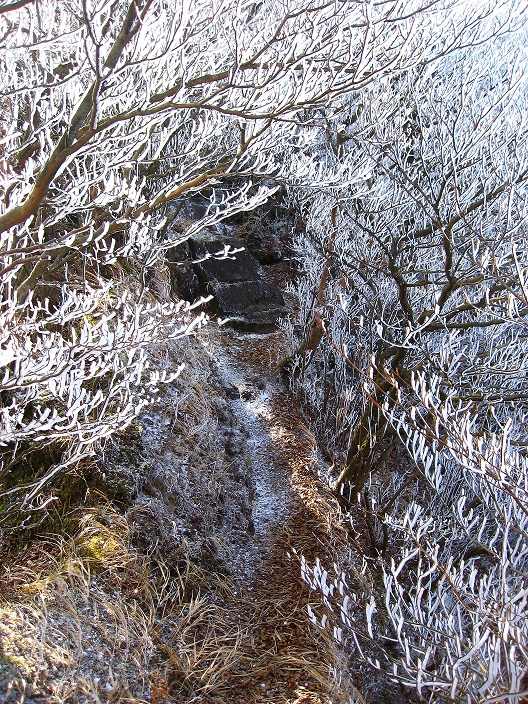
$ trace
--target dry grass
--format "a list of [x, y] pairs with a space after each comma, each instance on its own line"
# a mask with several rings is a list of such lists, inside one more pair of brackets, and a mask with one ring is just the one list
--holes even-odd
[[[188, 564], [187, 572], [179, 575], [171, 574], [162, 562], [137, 555], [130, 547], [128, 526], [125, 519], [107, 507], [83, 515], [79, 532], [71, 541], [58, 538], [27, 552], [2, 573], [3, 598], [0, 604], [0, 631], [2, 638], [2, 684], [5, 701], [25, 702], [42, 698], [50, 702], [126, 702], [196, 700], [219, 688], [227, 673], [238, 665], [238, 651], [242, 637], [239, 627], [228, 623], [228, 613], [200, 595], [190, 596], [186, 593], [189, 583], [212, 587], [209, 576]], [[225, 592], [226, 586], [217, 585], [216, 593]]]
[[78, 534], [70, 540], [58, 537], [53, 541], [36, 543], [5, 570], [3, 576], [3, 597], [0, 608], [0, 620], [4, 623], [15, 623], [16, 627], [3, 634], [3, 655], [10, 665], [12, 689], [26, 689], [26, 697], [46, 696], [48, 701], [60, 702], [79, 701], [109, 701], [142, 694], [148, 674], [152, 642], [151, 632], [155, 611], [154, 585], [150, 583], [147, 564], [129, 549], [127, 523], [109, 507], [84, 514]]
[[167, 694], [173, 697], [172, 702], [185, 698], [185, 701], [207, 701], [211, 698], [222, 700], [227, 693], [226, 683], [239, 666], [241, 646], [244, 636], [240, 628], [230, 621], [228, 611], [211, 603], [208, 598], [197, 596], [178, 610], [174, 611], [165, 623], [166, 631], [160, 634], [159, 652], [161, 657], [157, 675], [165, 684]]
[[[314, 467], [315, 440], [292, 412], [293, 404], [288, 397], [278, 399], [268, 425], [278, 463], [295, 496], [291, 517], [271, 535], [253, 584], [234, 582], [219, 573], [215, 563], [195, 559], [192, 537], [171, 534], [171, 520], [195, 515], [202, 520], [199, 531], [220, 545], [224, 534], [216, 529], [209, 503], [232, 490], [231, 462], [217, 436], [220, 419], [218, 391], [209, 380], [208, 359], [198, 343], [185, 349], [189, 363], [179, 382], [184, 393], [166, 391], [159, 410], [152, 409], [153, 426], [144, 429], [160, 467], [149, 475], [150, 501], [129, 506], [124, 516], [103, 499], [97, 508], [77, 509], [75, 535], [38, 538], [1, 568], [0, 578], [0, 698], [7, 703], [91, 704], [361, 704], [361, 698], [342, 671], [339, 654], [328, 632], [314, 632], [306, 608], [312, 596], [300, 578], [298, 562], [287, 555], [295, 550], [309, 559], [325, 552], [338, 553], [341, 545], [335, 504], [318, 483]], [[258, 339], [232, 343], [241, 360], [266, 376], [280, 354], [278, 338], [272, 338], [273, 348], [263, 348]], [[173, 510], [163, 518], [157, 512], [164, 506]], [[170, 358], [156, 360], [160, 366], [173, 364]], [[170, 458], [172, 474], [165, 469]]]

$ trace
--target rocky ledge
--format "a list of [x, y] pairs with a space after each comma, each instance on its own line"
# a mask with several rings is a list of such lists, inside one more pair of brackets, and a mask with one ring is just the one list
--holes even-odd
[[266, 280], [264, 271], [257, 261], [247, 249], [245, 241], [240, 239], [191, 240], [186, 243], [188, 258], [193, 262], [178, 272], [178, 286], [180, 295], [185, 299], [193, 300], [202, 295], [213, 295], [214, 299], [212, 303], [213, 310], [222, 317], [227, 318], [230, 325], [239, 330], [250, 332], [271, 332], [276, 329], [279, 318], [285, 316], [288, 311], [283, 297], [278, 287]]

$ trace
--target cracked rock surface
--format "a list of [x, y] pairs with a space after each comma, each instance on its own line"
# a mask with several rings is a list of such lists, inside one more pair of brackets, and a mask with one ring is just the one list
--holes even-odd
[[229, 243], [230, 247], [235, 250], [233, 254], [226, 254], [226, 244], [222, 239], [202, 240], [189, 240], [188, 244], [190, 255], [194, 261], [190, 271], [186, 275], [188, 280], [192, 276], [194, 283], [193, 296], [213, 294], [215, 303], [214, 307], [219, 315], [228, 319], [231, 326], [241, 331], [265, 333], [275, 331], [279, 318], [284, 317], [288, 311], [281, 291], [275, 284], [267, 280], [264, 270], [248, 250], [244, 240], [230, 238]]

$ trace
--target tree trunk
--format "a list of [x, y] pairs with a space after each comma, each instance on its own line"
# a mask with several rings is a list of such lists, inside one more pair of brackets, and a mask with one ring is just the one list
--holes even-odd
[[[313, 354], [307, 359], [307, 353], [312, 353], [316, 351], [323, 337], [323, 322], [321, 310], [325, 304], [325, 291], [330, 269], [337, 231], [336, 227], [338, 207], [337, 205], [332, 208], [331, 215], [331, 220], [332, 230], [326, 251], [327, 257], [322, 270], [321, 276], [315, 297], [315, 311], [311, 320], [307, 327], [305, 335], [301, 343], [291, 356], [285, 359], [281, 364], [281, 368], [287, 373], [291, 373], [292, 367], [294, 370], [294, 378], [298, 378], [301, 371], [305, 369], [313, 356]], [[293, 360], [300, 357], [303, 359], [301, 370], [294, 367]]]
[[[374, 381], [376, 389], [355, 429], [347, 454], [345, 466], [333, 485], [333, 489], [348, 498], [351, 503], [355, 501], [363, 489], [370, 476], [373, 466], [372, 467], [374, 449], [387, 433], [389, 425], [381, 409], [383, 402], [387, 399], [391, 400], [393, 390], [388, 380], [378, 373], [375, 377]], [[377, 416], [374, 429], [372, 419], [377, 410]], [[401, 354], [397, 354], [393, 361], [401, 359]]]

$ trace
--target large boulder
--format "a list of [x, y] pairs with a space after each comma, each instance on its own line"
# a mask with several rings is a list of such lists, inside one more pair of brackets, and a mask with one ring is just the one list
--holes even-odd
[[[263, 272], [257, 261], [245, 247], [244, 241], [236, 238], [226, 242], [220, 240], [204, 241], [189, 240], [189, 247], [195, 261], [194, 269], [198, 277], [203, 283], [218, 282], [233, 283], [235, 282], [257, 280], [261, 278]], [[232, 254], [226, 253], [234, 249], [243, 250]]]
[[[188, 240], [188, 246], [193, 262], [192, 266], [181, 275], [181, 280], [186, 284], [180, 292], [184, 296], [186, 287], [194, 295], [214, 295], [214, 310], [221, 316], [228, 319], [231, 325], [240, 330], [256, 332], [269, 332], [275, 330], [279, 319], [288, 313], [282, 294], [278, 287], [264, 279], [264, 270], [246, 248], [243, 240], [233, 239], [226, 241], [216, 239], [207, 241], [203, 240]], [[242, 250], [235, 253], [230, 253], [234, 249]]]
[[230, 283], [224, 282], [211, 282], [210, 289], [214, 296], [217, 308], [221, 315], [228, 317], [232, 326], [241, 330], [257, 332], [269, 332], [275, 330], [279, 319], [285, 316], [287, 312], [282, 294], [276, 286], [262, 280], [254, 280]]

